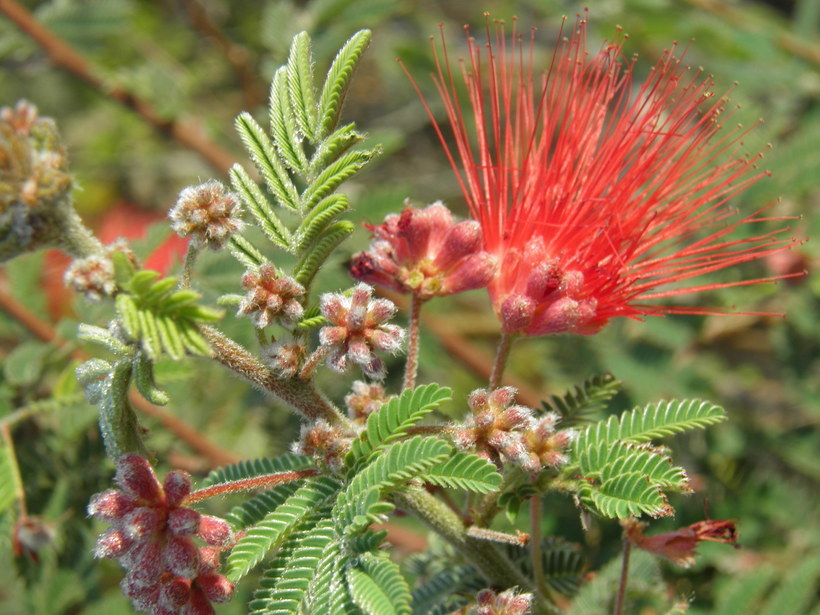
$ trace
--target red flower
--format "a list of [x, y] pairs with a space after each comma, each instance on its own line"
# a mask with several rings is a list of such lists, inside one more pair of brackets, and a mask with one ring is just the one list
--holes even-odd
[[[488, 24], [486, 49], [468, 36], [468, 59], [453, 71], [442, 36], [443, 52], [435, 52], [438, 71], [433, 77], [444, 104], [456, 146], [453, 152], [425, 103], [472, 212], [484, 231], [484, 248], [499, 259], [497, 274], [488, 287], [493, 305], [506, 331], [535, 335], [565, 332], [587, 334], [596, 332], [612, 318], [679, 313], [712, 314], [725, 312], [719, 308], [655, 305], [646, 301], [719, 288], [759, 283], [781, 277], [700, 285], [690, 283], [692, 278], [782, 251], [794, 243], [785, 229], [758, 235], [744, 227], [765, 220], [760, 212], [736, 218], [727, 201], [767, 174], [756, 169], [759, 158], [742, 154], [744, 128], [724, 126], [732, 114], [726, 97], [715, 94], [710, 76], [686, 66], [675, 46], [665, 52], [643, 84], [633, 83], [634, 60], [623, 56], [624, 37], [620, 34], [594, 54], [586, 51], [586, 20], [579, 16], [573, 29], [560, 41], [544, 73], [539, 74], [534, 64], [534, 34], [526, 44], [513, 25], [512, 42], [506, 41], [504, 23]], [[459, 97], [456, 73], [465, 81], [474, 124]]]
[[637, 547], [663, 557], [678, 565], [685, 567], [691, 566], [698, 554], [696, 548], [699, 542], [707, 541], [729, 544], [738, 549], [736, 524], [731, 520], [705, 520], [673, 531], [652, 536], [647, 536], [642, 533], [647, 524], [633, 520], [627, 519], [622, 522], [627, 539]]

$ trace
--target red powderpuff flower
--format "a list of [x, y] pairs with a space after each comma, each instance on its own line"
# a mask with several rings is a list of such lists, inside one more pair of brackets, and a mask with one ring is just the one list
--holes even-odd
[[[714, 94], [712, 78], [685, 65], [675, 46], [665, 52], [643, 84], [633, 82], [635, 59], [627, 59], [621, 50], [626, 37], [620, 34], [596, 53], [586, 51], [586, 20], [579, 16], [572, 31], [562, 36], [545, 71], [539, 74], [535, 66], [534, 33], [527, 44], [514, 28], [511, 43], [506, 40], [504, 23], [488, 24], [486, 49], [468, 36], [468, 58], [454, 71], [442, 36], [443, 52], [436, 52], [437, 74], [432, 76], [444, 103], [455, 144], [453, 152], [425, 102], [473, 215], [484, 231], [484, 248], [499, 259], [498, 273], [488, 287], [494, 307], [506, 332], [533, 335], [566, 332], [588, 334], [596, 332], [612, 318], [679, 313], [709, 314], [726, 313], [719, 308], [650, 304], [646, 301], [732, 286], [754, 284], [789, 276], [693, 286], [690, 279], [785, 250], [794, 243], [786, 228], [757, 236], [748, 226], [766, 220], [760, 212], [736, 218], [727, 201], [767, 174], [756, 170], [758, 158], [742, 155], [744, 128], [725, 126], [731, 115], [726, 97]], [[465, 82], [473, 124], [459, 97], [457, 79]]]

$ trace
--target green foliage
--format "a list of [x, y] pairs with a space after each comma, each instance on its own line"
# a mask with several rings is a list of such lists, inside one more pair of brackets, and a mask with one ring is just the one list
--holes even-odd
[[553, 411], [561, 414], [561, 424], [564, 428], [590, 421], [606, 408], [608, 403], [618, 392], [623, 384], [611, 374], [605, 373], [590, 377], [581, 385], [575, 387], [562, 396], [552, 395], [548, 400], [540, 402], [544, 411]]
[[274, 458], [267, 457], [249, 460], [243, 460], [234, 464], [218, 468], [210, 472], [203, 484], [207, 486], [249, 478], [265, 474], [270, 474], [304, 469], [310, 465], [310, 459], [304, 456], [291, 454], [285, 454]]
[[215, 322], [221, 318], [221, 313], [197, 304], [200, 294], [188, 289], [176, 290], [176, 278], [170, 277], [159, 279], [159, 272], [145, 270], [136, 272], [124, 286], [124, 292], [118, 294], [115, 300], [117, 311], [125, 331], [132, 340], [139, 343], [150, 359], [155, 360], [165, 354], [176, 360], [181, 360], [187, 353], [209, 357], [212, 351], [197, 327], [200, 324]]
[[487, 493], [497, 490], [502, 481], [502, 477], [491, 462], [474, 454], [465, 452], [458, 452], [444, 462], [435, 465], [419, 476], [420, 480], [436, 485], [480, 493]]
[[699, 400], [662, 402], [633, 410], [589, 426], [580, 435], [574, 446], [572, 457], [583, 480], [579, 481], [578, 494], [582, 502], [603, 516], [622, 518], [633, 515], [646, 514], [652, 516], [669, 515], [671, 511], [664, 490], [682, 491], [687, 489], [687, 478], [683, 469], [672, 465], [671, 460], [662, 449], [652, 447], [646, 444], [652, 439], [714, 424], [726, 419], [722, 408]]
[[[341, 105], [354, 70], [370, 38], [370, 32], [365, 30], [353, 36], [338, 54], [325, 81], [318, 102], [314, 88], [313, 61], [310, 36], [304, 31], [293, 39], [286, 64], [277, 70], [272, 81], [269, 110], [270, 137], [248, 113], [238, 115], [236, 126], [243, 142], [275, 202], [271, 203], [259, 187], [238, 164], [231, 169], [231, 182], [266, 236], [273, 244], [298, 257], [292, 276], [305, 287], [309, 286], [318, 271], [343, 240], [353, 232], [354, 224], [337, 218], [349, 209], [348, 197], [335, 193], [343, 182], [352, 177], [377, 154], [378, 149], [349, 149], [364, 138], [351, 123], [337, 129]], [[246, 267], [252, 268], [260, 264], [263, 251], [256, 248], [245, 238], [232, 242], [231, 251]], [[292, 230], [276, 213], [275, 204], [286, 209], [300, 220]]]
[[366, 615], [410, 615], [410, 592], [407, 583], [399, 571], [398, 566], [385, 557], [366, 553], [358, 558], [358, 565], [348, 569], [346, 575], [351, 597]]
[[317, 478], [309, 480], [283, 503], [245, 534], [232, 549], [227, 561], [227, 576], [234, 582], [242, 577], [266, 555], [268, 551], [278, 548], [288, 537], [310, 518], [319, 515], [336, 492], [338, 484], [330, 478]]
[[353, 442], [350, 455], [352, 461], [366, 457], [379, 448], [405, 435], [408, 430], [443, 403], [451, 399], [452, 390], [433, 383], [405, 391], [398, 397], [392, 398], [377, 411], [368, 416], [366, 427], [360, 436]]
[[433, 612], [435, 608], [444, 608], [448, 614], [456, 609], [458, 605], [454, 604], [454, 595], [463, 589], [465, 582], [475, 577], [475, 572], [470, 566], [460, 565], [455, 565], [439, 572], [423, 582], [419, 587], [413, 590], [412, 597], [413, 615], [427, 615]]

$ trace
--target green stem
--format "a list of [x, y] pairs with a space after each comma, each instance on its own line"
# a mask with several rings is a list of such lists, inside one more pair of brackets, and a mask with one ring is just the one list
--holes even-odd
[[497, 351], [490, 378], [489, 389], [494, 390], [500, 387], [503, 374], [514, 338], [514, 335], [503, 331]]
[[188, 243], [181, 276], [179, 283], [179, 288], [184, 289], [190, 288], [194, 265], [200, 250], [199, 246], [195, 245], [195, 242], [191, 240]]
[[18, 462], [15, 452], [13, 438], [12, 440], [9, 424], [3, 424], [0, 428], [0, 434], [2, 434], [3, 444], [6, 451], [5, 455], [10, 466], [13, 479], [13, 489], [17, 500], [20, 513], [20, 519], [27, 518], [27, 510], [22, 478], [20, 474]]
[[61, 209], [62, 214], [58, 220], [58, 225], [60, 230], [58, 240], [61, 247], [72, 256], [76, 258], [83, 258], [93, 255], [100, 255], [104, 253], [105, 249], [102, 243], [97, 238], [83, 223], [81, 219], [69, 201]]
[[405, 372], [403, 385], [403, 389], [409, 389], [414, 387], [416, 379], [418, 367], [418, 359], [420, 344], [420, 313], [424, 300], [414, 293], [411, 300], [411, 306], [409, 319], [408, 342], [408, 353], [405, 368]]

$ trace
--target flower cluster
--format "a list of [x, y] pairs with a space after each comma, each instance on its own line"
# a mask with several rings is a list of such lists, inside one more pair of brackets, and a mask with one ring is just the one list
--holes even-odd
[[455, 222], [451, 212], [439, 201], [423, 209], [408, 207], [399, 215], [393, 214], [387, 216], [383, 224], [369, 227], [375, 239], [368, 251], [354, 255], [350, 270], [356, 279], [403, 293], [412, 293], [424, 300], [437, 296], [443, 296], [487, 286], [495, 271], [495, 258], [482, 249], [482, 237], [480, 225], [474, 221]]
[[369, 383], [357, 380], [353, 382], [351, 393], [344, 397], [348, 415], [356, 424], [363, 425], [366, 421], [368, 416], [379, 409], [388, 399], [384, 389], [380, 384], [374, 383]]
[[294, 342], [276, 342], [263, 347], [262, 352], [263, 357], [277, 375], [282, 378], [293, 378], [297, 374], [306, 354], [306, 349], [303, 343], [292, 341]]
[[276, 268], [270, 263], [261, 264], [257, 271], [247, 271], [242, 278], [242, 284], [248, 292], [239, 307], [237, 315], [250, 317], [255, 327], [262, 329], [268, 326], [276, 319], [289, 326], [293, 325], [302, 317], [304, 310], [301, 301], [305, 293], [304, 287], [290, 277], [277, 274]]
[[60, 242], [62, 226], [67, 216], [74, 215], [69, 199], [72, 183], [68, 171], [67, 156], [52, 119], [39, 117], [36, 107], [25, 101], [20, 101], [15, 108], [3, 107], [0, 111], [0, 263], [27, 251]]
[[214, 250], [220, 249], [231, 235], [243, 229], [244, 224], [239, 218], [241, 210], [238, 196], [226, 190], [224, 185], [217, 181], [211, 181], [195, 186], [190, 186], [182, 190], [176, 203], [169, 213], [173, 230], [184, 239], [189, 237], [196, 247], [208, 247]]
[[[433, 73], [456, 144], [453, 152], [428, 105], [424, 103], [456, 174], [474, 218], [482, 224], [484, 248], [499, 260], [497, 273], [487, 288], [505, 332], [529, 335], [596, 332], [613, 318], [680, 313], [711, 314], [726, 313], [718, 308], [651, 304], [647, 301], [722, 288], [771, 281], [767, 278], [691, 286], [690, 279], [780, 252], [795, 244], [787, 228], [758, 235], [750, 226], [767, 220], [760, 211], [737, 218], [728, 201], [767, 174], [756, 168], [760, 157], [743, 153], [744, 127], [723, 128], [732, 115], [726, 95], [716, 95], [711, 77], [684, 64], [674, 45], [664, 53], [645, 83], [633, 84], [634, 59], [624, 52], [622, 33], [593, 54], [586, 50], [586, 19], [580, 15], [569, 33], [560, 32], [554, 55], [541, 75], [534, 63], [534, 31], [528, 43], [514, 30], [507, 41], [504, 23], [488, 24], [486, 46], [467, 35], [466, 60], [460, 69], [451, 69], [447, 53], [437, 54], [438, 70]], [[463, 75], [472, 112], [463, 111], [454, 76]], [[803, 275], [796, 271], [773, 279]]]
[[500, 465], [503, 458], [531, 472], [536, 472], [545, 467], [557, 467], [567, 462], [565, 450], [575, 437], [575, 432], [571, 430], [555, 430], [558, 415], [551, 412], [536, 418], [530, 408], [514, 404], [516, 392], [513, 387], [504, 387], [490, 391], [480, 389], [473, 392], [468, 399], [471, 414], [464, 425], [455, 430], [454, 441], [460, 448], [475, 450], [478, 455]]
[[339, 471], [343, 466], [344, 458], [350, 448], [351, 439], [344, 436], [339, 428], [331, 425], [325, 420], [320, 419], [309, 425], [302, 425], [299, 440], [292, 444], [292, 453], [313, 457], [332, 471]]
[[[112, 524], [111, 528], [99, 537], [95, 551], [96, 556], [117, 559], [127, 572], [122, 584], [123, 593], [132, 600], [136, 609], [152, 615], [210, 615], [214, 613], [211, 602], [226, 602], [233, 594], [233, 584], [217, 572], [219, 565], [218, 550], [233, 542], [233, 532], [224, 520], [202, 514], [183, 505], [191, 490], [191, 481], [187, 473], [179, 471], [170, 472], [161, 485], [147, 460], [130, 453], [119, 459], [117, 466], [116, 482], [122, 490], [108, 490], [93, 497], [89, 505], [89, 514]], [[193, 539], [194, 535], [200, 538], [210, 547], [198, 548]]]
[[339, 293], [327, 293], [321, 296], [320, 311], [329, 323], [320, 329], [320, 343], [323, 350], [329, 353], [327, 363], [333, 369], [340, 372], [345, 370], [349, 360], [359, 365], [366, 375], [375, 379], [382, 379], [385, 374], [385, 368], [380, 358], [375, 355], [376, 350], [395, 353], [400, 350], [404, 337], [404, 330], [396, 325], [385, 324], [396, 312], [396, 306], [387, 299], [372, 299], [372, 288], [366, 284], [358, 284], [349, 297]]
[[530, 611], [532, 605], [533, 595], [529, 593], [517, 594], [513, 588], [497, 594], [494, 590], [488, 589], [484, 589], [479, 592], [476, 597], [476, 604], [467, 611], [467, 615], [527, 615]]

